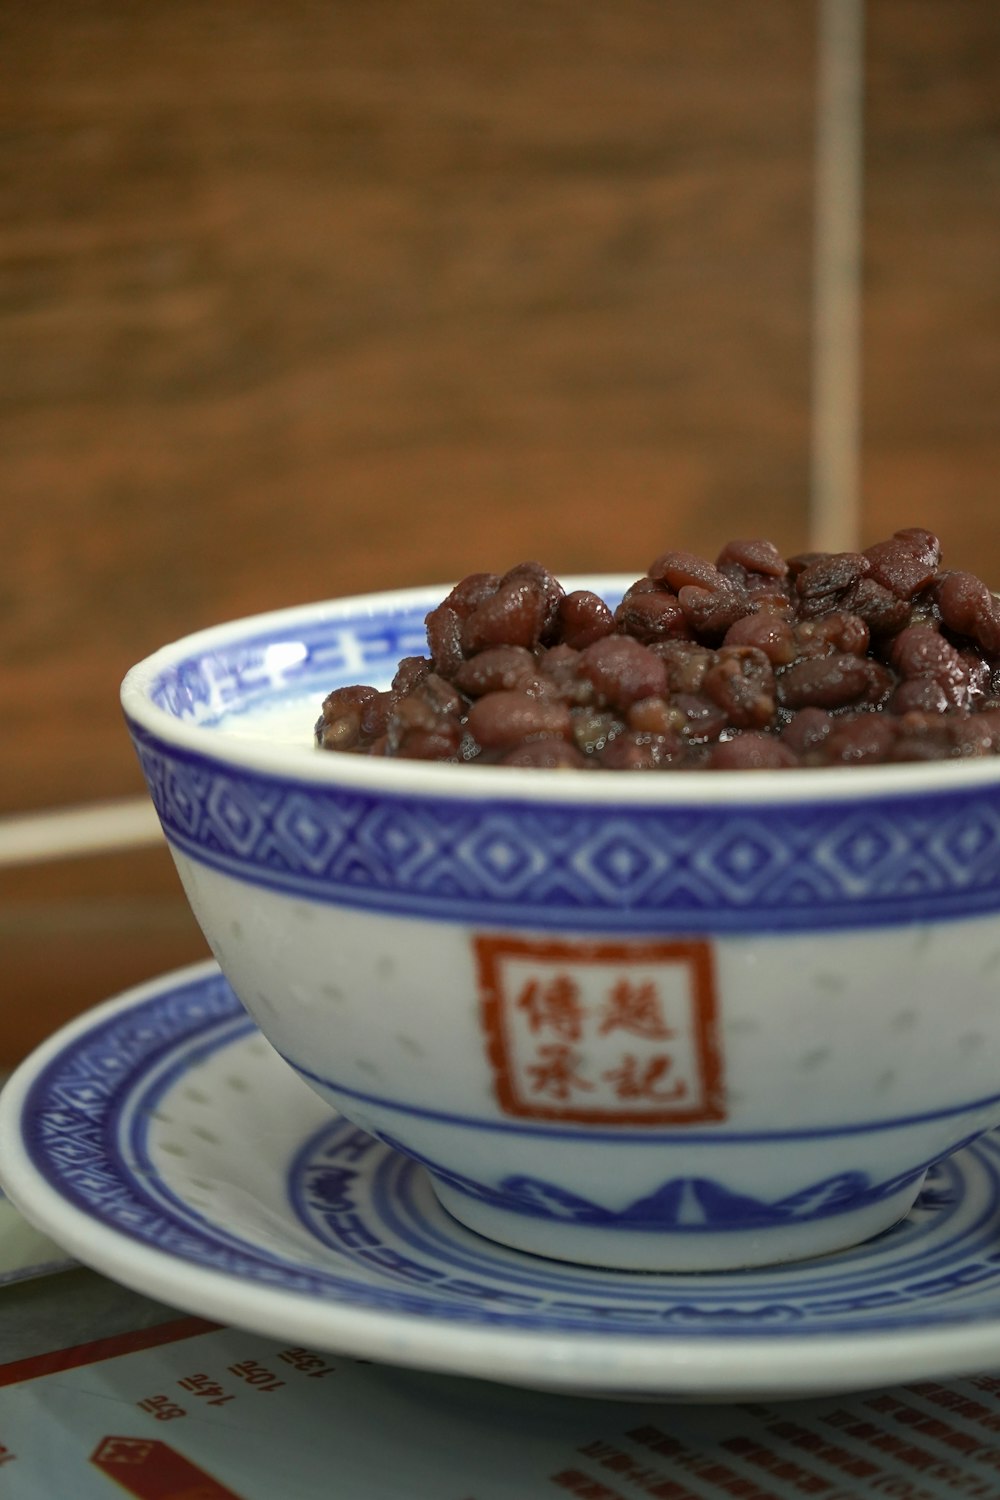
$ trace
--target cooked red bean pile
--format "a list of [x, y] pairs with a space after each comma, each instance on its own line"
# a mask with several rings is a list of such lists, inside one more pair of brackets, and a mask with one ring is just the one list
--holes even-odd
[[426, 619], [429, 656], [404, 658], [387, 692], [368, 686], [339, 687], [326, 698], [316, 730], [316, 743], [327, 750], [380, 756], [526, 767], [626, 770], [755, 769], [938, 760], [1000, 753], [1000, 603], [971, 572], [941, 570], [939, 539], [923, 529], [907, 528], [860, 553], [806, 553], [786, 559], [766, 540], [730, 541], [714, 563], [678, 550], [662, 553], [613, 610], [590, 590], [567, 591], [537, 562], [522, 563], [503, 575], [468, 575]]

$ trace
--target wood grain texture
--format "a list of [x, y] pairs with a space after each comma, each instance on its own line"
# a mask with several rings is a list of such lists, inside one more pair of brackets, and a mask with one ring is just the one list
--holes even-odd
[[140, 788], [115, 705], [119, 677], [132, 660], [169, 638], [234, 615], [370, 587], [431, 581], [536, 555], [561, 571], [607, 565], [639, 571], [669, 542], [706, 546], [748, 526], [802, 544], [805, 475], [813, 18], [797, 0], [601, 4], [594, 0], [376, 0], [372, 3], [67, 3], [0, 10], [0, 55], [4, 60], [0, 257], [3, 279], [0, 464], [6, 494], [0, 809], [19, 809]]
[[[174, 0], [8, 0], [0, 19], [0, 813], [142, 790], [117, 710], [117, 683], [130, 662], [169, 638], [234, 615], [382, 585], [438, 581], [535, 555], [559, 570], [640, 569], [668, 543], [711, 551], [728, 534], [766, 533], [789, 551], [806, 544], [814, 66], [814, 7], [799, 0], [507, 0], [324, 0]], [[864, 491], [866, 540], [917, 520], [941, 529], [950, 560], [1000, 578], [995, 496], [1000, 445], [1000, 12], [992, 0], [869, 0], [866, 71]], [[205, 952], [164, 851], [7, 873], [0, 882], [0, 958], [11, 1004], [0, 1027], [0, 1061], [9, 1061], [82, 1004]]]
[[3, 980], [0, 1013], [0, 1073], [16, 1064], [56, 1028], [86, 1009], [130, 986], [211, 954], [190, 912], [165, 846], [123, 854], [71, 860], [0, 872], [0, 971]]
[[950, 563], [972, 569], [1000, 588], [1000, 69], [1000, 7], [987, 0], [870, 0], [868, 37], [864, 427], [864, 483], [868, 540], [904, 524], [925, 524], [941, 533]]

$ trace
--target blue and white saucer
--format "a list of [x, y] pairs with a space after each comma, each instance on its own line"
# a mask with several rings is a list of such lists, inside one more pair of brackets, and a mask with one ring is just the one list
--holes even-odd
[[0, 1096], [0, 1177], [9, 1196], [31, 1222], [82, 1262], [133, 1288], [194, 1313], [315, 1348], [544, 1389], [647, 1398], [727, 1399], [818, 1395], [1000, 1367], [1000, 1137], [987, 1137], [931, 1170], [919, 1201], [905, 1221], [859, 1249], [769, 1270], [713, 1275], [636, 1274], [572, 1267], [503, 1249], [458, 1226], [437, 1203], [423, 1169], [329, 1112], [261, 1037], [213, 963], [166, 976], [93, 1010], [54, 1036], [20, 1067]]

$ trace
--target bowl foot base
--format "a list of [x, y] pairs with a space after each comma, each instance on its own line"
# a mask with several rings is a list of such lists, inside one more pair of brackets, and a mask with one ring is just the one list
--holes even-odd
[[919, 1194], [924, 1176], [911, 1179], [880, 1201], [803, 1221], [743, 1228], [635, 1229], [568, 1222], [495, 1207], [430, 1175], [436, 1197], [449, 1214], [470, 1230], [507, 1247], [551, 1259], [609, 1269], [668, 1272], [734, 1271], [815, 1257], [856, 1246], [891, 1227], [907, 1214]]

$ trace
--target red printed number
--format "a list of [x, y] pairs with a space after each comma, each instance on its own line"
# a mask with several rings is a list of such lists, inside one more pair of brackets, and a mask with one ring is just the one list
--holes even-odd
[[137, 1404], [140, 1409], [155, 1416], [157, 1420], [172, 1420], [186, 1416], [186, 1411], [168, 1396], [164, 1395], [158, 1395], [141, 1400]]
[[262, 1391], [272, 1391], [281, 1387], [286, 1383], [277, 1378], [275, 1374], [255, 1361], [249, 1359], [229, 1367], [228, 1372], [241, 1378], [251, 1385]]
[[233, 1399], [233, 1395], [225, 1393], [223, 1387], [211, 1377], [205, 1374], [196, 1374], [189, 1377], [179, 1379], [177, 1383], [183, 1389], [198, 1397], [206, 1400], [207, 1404], [215, 1406], [223, 1404]]
[[311, 1378], [318, 1378], [335, 1372], [335, 1366], [329, 1364], [321, 1357], [301, 1348], [291, 1348], [283, 1351], [278, 1355], [278, 1359], [306, 1374]]

